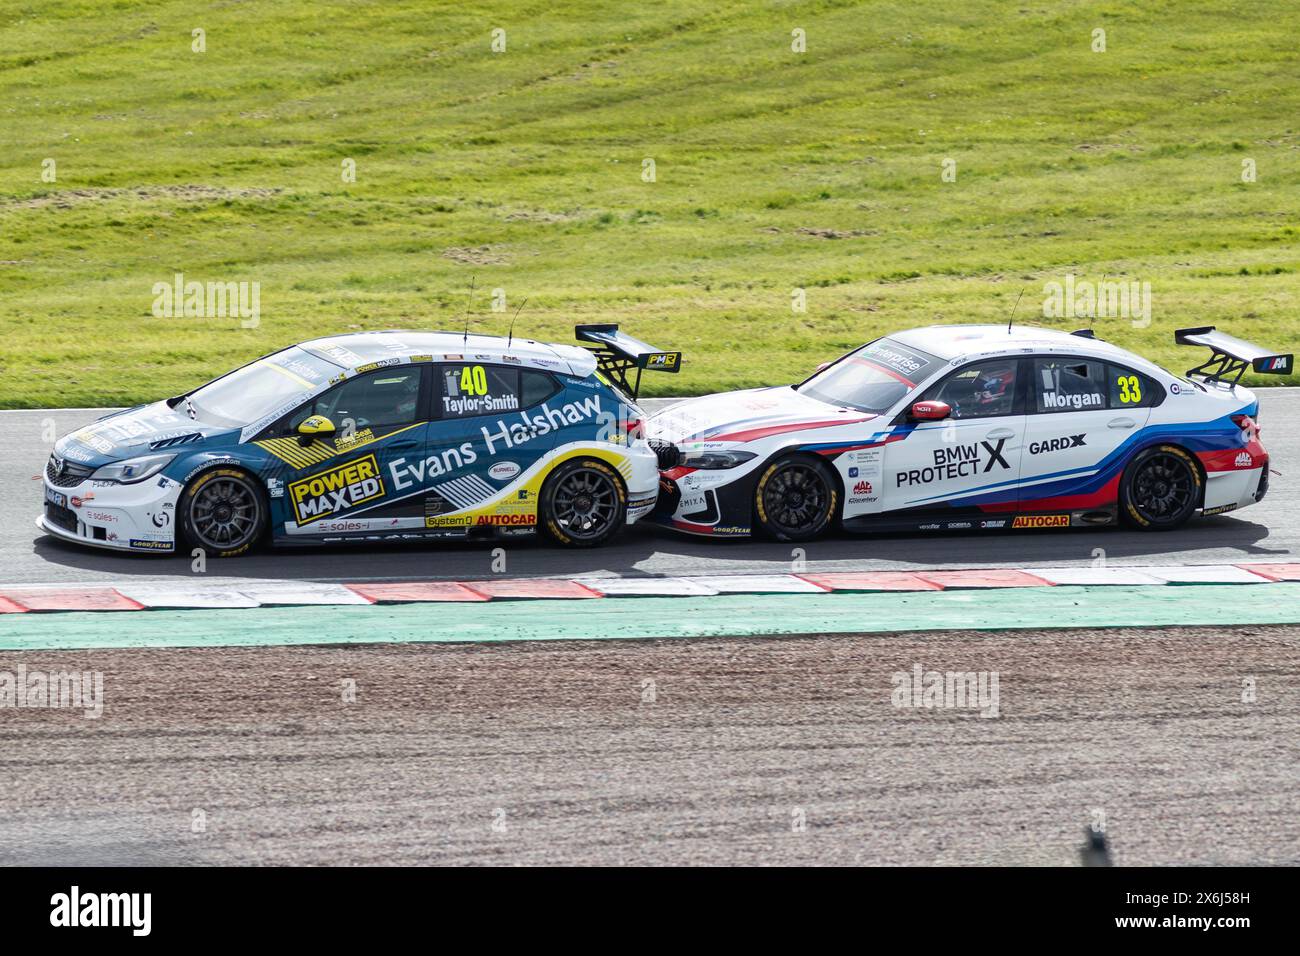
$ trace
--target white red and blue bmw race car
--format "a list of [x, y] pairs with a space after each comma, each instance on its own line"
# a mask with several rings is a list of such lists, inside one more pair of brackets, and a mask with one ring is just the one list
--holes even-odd
[[1216, 515], [1254, 503], [1267, 491], [1269, 460], [1259, 440], [1257, 398], [1237, 383], [1245, 372], [1289, 374], [1294, 360], [1209, 328], [1178, 330], [1176, 342], [1211, 348], [1212, 358], [1180, 378], [1085, 331], [1070, 333], [1039, 328], [968, 325], [921, 328], [878, 339], [829, 364], [798, 385], [744, 390], [683, 401], [648, 419], [645, 433], [658, 451], [662, 476], [656, 520], [679, 531], [710, 536], [742, 536], [757, 532], [787, 542], [812, 539], [838, 523], [849, 531], [1024, 529], [1125, 524], [1152, 530], [1176, 528], [1197, 512]]

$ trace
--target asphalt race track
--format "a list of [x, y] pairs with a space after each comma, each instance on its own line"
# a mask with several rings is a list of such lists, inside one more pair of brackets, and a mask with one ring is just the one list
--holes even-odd
[[[1110, 562], [1121, 564], [1197, 564], [1300, 560], [1300, 485], [1290, 479], [1300, 459], [1300, 388], [1260, 389], [1262, 437], [1275, 471], [1266, 501], [1235, 514], [1198, 519], [1174, 533], [1142, 533], [1116, 528], [1095, 530], [829, 538], [803, 546], [808, 570], [1016, 567], [1088, 564], [1099, 547]], [[48, 434], [62, 435], [105, 413], [104, 409], [0, 411], [0, 486], [7, 492], [0, 516], [0, 582], [12, 584], [146, 580], [192, 575], [188, 557], [105, 553], [63, 543], [37, 532], [33, 523], [43, 504], [39, 476], [52, 449]], [[789, 571], [792, 546], [762, 541], [715, 541], [691, 539], [648, 526], [632, 528], [612, 545], [592, 551], [572, 551], [539, 544], [511, 542], [506, 573], [511, 576], [577, 575], [601, 572], [665, 574]], [[335, 581], [460, 579], [490, 574], [493, 544], [449, 545], [444, 542], [425, 545], [357, 546], [266, 552], [209, 565], [205, 580], [217, 583], [225, 578]], [[651, 410], [671, 403], [667, 400], [643, 402]]]

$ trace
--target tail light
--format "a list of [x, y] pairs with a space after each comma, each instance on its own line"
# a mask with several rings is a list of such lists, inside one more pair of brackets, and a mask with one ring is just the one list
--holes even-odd
[[1261, 429], [1254, 419], [1248, 415], [1235, 415], [1231, 417], [1235, 425], [1242, 430], [1244, 438], [1248, 441], [1254, 441], [1258, 436]]

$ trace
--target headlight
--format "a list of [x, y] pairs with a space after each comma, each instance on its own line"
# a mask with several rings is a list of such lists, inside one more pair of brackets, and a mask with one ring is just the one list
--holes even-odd
[[156, 474], [169, 464], [177, 456], [165, 454], [139, 457], [106, 465], [96, 470], [91, 477], [93, 480], [110, 481], [125, 484], [140, 482]]
[[752, 460], [756, 457], [756, 453], [743, 451], [704, 450], [698, 451], [682, 450], [679, 463], [683, 467], [698, 469], [724, 469], [733, 468]]

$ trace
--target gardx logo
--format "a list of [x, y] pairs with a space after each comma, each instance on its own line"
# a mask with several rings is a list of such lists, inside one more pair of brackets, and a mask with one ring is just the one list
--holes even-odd
[[372, 454], [290, 484], [288, 489], [298, 524], [303, 525], [334, 515], [368, 501], [382, 497], [386, 493], [374, 454]]
[[1031, 455], [1057, 451], [1086, 445], [1085, 437], [1086, 433], [1044, 440], [1040, 442], [1032, 442], [1029, 446], [1029, 451]]

